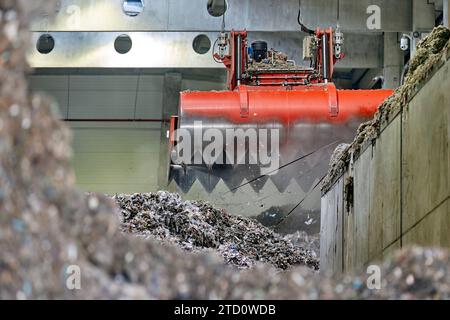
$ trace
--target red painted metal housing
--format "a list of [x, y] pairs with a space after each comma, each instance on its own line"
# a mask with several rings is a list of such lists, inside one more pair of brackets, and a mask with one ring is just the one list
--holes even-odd
[[373, 116], [379, 106], [393, 91], [389, 90], [337, 90], [333, 83], [306, 86], [284, 87], [277, 86], [271, 87], [241, 86], [232, 91], [194, 92], [181, 92], [180, 113], [183, 117], [196, 118], [220, 118], [236, 124], [278, 122], [288, 126], [294, 123], [305, 121], [312, 123], [344, 123], [353, 118], [369, 118]]

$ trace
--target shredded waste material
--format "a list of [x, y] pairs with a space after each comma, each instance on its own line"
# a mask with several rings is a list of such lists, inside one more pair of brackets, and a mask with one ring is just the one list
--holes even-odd
[[[367, 274], [355, 277], [347, 276], [338, 284], [334, 286], [334, 294], [338, 293], [343, 296], [349, 299], [378, 299], [385, 300], [389, 299], [404, 300], [422, 299], [448, 300], [450, 297], [450, 280], [449, 251], [443, 250], [413, 247], [402, 251], [398, 251], [394, 256], [386, 260], [383, 264], [379, 265], [381, 274], [381, 281], [377, 289], [376, 283], [370, 280]], [[375, 263], [374, 267], [379, 267]]]
[[381, 131], [384, 124], [389, 123], [393, 118], [402, 108], [406, 108], [407, 104], [414, 96], [420, 88], [423, 83], [450, 58], [450, 30], [443, 26], [439, 26], [434, 29], [430, 35], [419, 42], [416, 52], [409, 64], [409, 69], [404, 81], [403, 85], [398, 88], [379, 108], [373, 119], [361, 125], [356, 133], [356, 137], [352, 143], [343, 148], [342, 145], [330, 162], [329, 172], [322, 183], [322, 192], [326, 193], [334, 184], [338, 178], [342, 176], [352, 159], [356, 159], [364, 148], [364, 146], [377, 138]]
[[[399, 252], [380, 266], [382, 275], [381, 290], [369, 290], [366, 284], [367, 276], [365, 272], [336, 281], [325, 275], [319, 275], [306, 267], [296, 267], [284, 272], [265, 264], [258, 264], [252, 270], [240, 271], [223, 263], [223, 258], [215, 253], [189, 253], [172, 245], [123, 233], [118, 217], [120, 212], [113, 200], [104, 196], [83, 193], [74, 187], [74, 176], [70, 164], [70, 134], [64, 124], [58, 120], [57, 108], [50, 100], [39, 95], [29, 96], [25, 79], [26, 66], [24, 53], [28, 45], [28, 19], [39, 14], [43, 8], [51, 10], [57, 1], [0, 0], [0, 106], [0, 299], [261, 299], [344, 299], [353, 298], [450, 299], [450, 259], [448, 251], [416, 248]], [[80, 288], [74, 291], [69, 276], [74, 274], [71, 270], [79, 270]]]
[[122, 230], [126, 232], [146, 236], [176, 244], [186, 250], [216, 249], [224, 259], [226, 263], [241, 268], [249, 268], [259, 263], [268, 263], [280, 269], [287, 269], [294, 265], [305, 265], [315, 270], [319, 269], [319, 262], [316, 253], [303, 249], [300, 245], [294, 246], [293, 244], [256, 221], [242, 217], [230, 215], [223, 210], [219, 210], [207, 203], [198, 201], [183, 201], [179, 195], [161, 191], [153, 194], [117, 195], [115, 199], [121, 208]]
[[267, 59], [263, 60], [264, 61], [258, 62], [254, 61], [248, 65], [247, 70], [250, 74], [251, 73], [263, 70], [300, 70], [305, 68], [297, 65], [293, 60], [288, 60], [288, 56], [284, 53], [272, 49], [268, 51], [268, 55]]
[[299, 246], [310, 252], [315, 257], [320, 258], [320, 234], [315, 234], [311, 235], [304, 231], [298, 231], [294, 233], [284, 236], [285, 240], [290, 242], [295, 246]]

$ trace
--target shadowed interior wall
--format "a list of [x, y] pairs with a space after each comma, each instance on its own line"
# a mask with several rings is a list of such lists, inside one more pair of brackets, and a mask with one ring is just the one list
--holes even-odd
[[[78, 184], [83, 190], [110, 194], [119, 193], [152, 192], [159, 190], [158, 180], [161, 132], [161, 122], [91, 122], [78, 121], [66, 123], [73, 129], [73, 163]], [[163, 89], [164, 75], [66, 75], [33, 75], [29, 77], [30, 91], [43, 92], [54, 97], [59, 107], [61, 118], [82, 120], [95, 119], [161, 119], [163, 108]], [[201, 90], [219, 89], [223, 87], [222, 83], [192, 79], [182, 79], [182, 89]]]

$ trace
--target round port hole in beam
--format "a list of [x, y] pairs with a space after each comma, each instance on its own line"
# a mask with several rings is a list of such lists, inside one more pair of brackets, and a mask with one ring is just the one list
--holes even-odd
[[114, 44], [115, 50], [120, 54], [125, 54], [129, 52], [131, 50], [132, 46], [132, 42], [131, 38], [127, 35], [121, 35], [117, 37]]
[[55, 45], [55, 41], [53, 37], [49, 34], [44, 34], [40, 36], [37, 42], [36, 47], [39, 53], [44, 54], [49, 54], [54, 49]]
[[204, 34], [199, 34], [201, 35], [196, 36], [193, 41], [193, 50], [197, 53], [202, 55], [207, 53], [211, 48], [211, 42], [208, 36]]

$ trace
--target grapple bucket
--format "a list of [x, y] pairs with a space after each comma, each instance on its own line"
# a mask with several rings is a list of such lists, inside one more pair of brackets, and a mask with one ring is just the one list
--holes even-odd
[[[191, 142], [191, 162], [172, 166], [170, 176], [184, 192], [188, 192], [197, 179], [208, 192], [213, 192], [221, 178], [232, 192], [236, 192], [244, 183], [251, 185], [255, 192], [260, 192], [269, 178], [280, 192], [284, 192], [293, 179], [307, 194], [325, 174], [332, 152], [339, 144], [351, 141], [358, 126], [373, 116], [381, 102], [391, 94], [392, 90], [337, 90], [332, 83], [298, 87], [289, 89], [278, 87], [240, 87], [234, 91], [206, 92], [183, 92], [181, 96], [178, 128], [190, 132], [191, 138], [200, 132], [202, 137], [211, 128], [222, 135], [224, 148], [211, 158], [194, 161], [195, 155], [202, 155], [211, 141]], [[272, 162], [276, 167], [255, 162], [255, 152], [249, 149], [249, 138], [253, 133], [267, 135], [263, 137], [258, 136], [258, 146], [271, 143], [275, 129], [279, 138], [279, 157]], [[226, 147], [230, 142], [225, 140], [230, 129], [240, 139], [231, 155]], [[272, 144], [268, 149], [268, 154], [276, 149]]]

